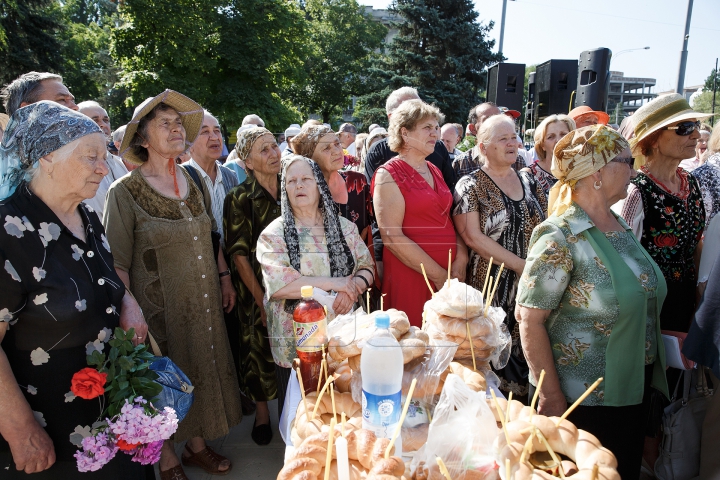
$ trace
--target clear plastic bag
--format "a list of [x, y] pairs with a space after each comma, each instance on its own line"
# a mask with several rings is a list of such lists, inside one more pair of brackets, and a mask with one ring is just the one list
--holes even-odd
[[443, 288], [434, 294], [432, 299], [425, 303], [425, 310], [430, 309], [441, 315], [457, 318], [473, 318], [479, 316], [482, 312], [484, 304], [481, 292], [466, 284], [461, 282], [456, 279], [452, 279], [444, 284]]
[[448, 469], [451, 478], [455, 480], [499, 479], [499, 474], [494, 460], [493, 443], [499, 432], [495, 419], [485, 400], [485, 392], [472, 392], [457, 375], [449, 374], [429, 428], [427, 442], [415, 454], [410, 466], [414, 479], [423, 480], [444, 480], [437, 464], [436, 457], [441, 458]]

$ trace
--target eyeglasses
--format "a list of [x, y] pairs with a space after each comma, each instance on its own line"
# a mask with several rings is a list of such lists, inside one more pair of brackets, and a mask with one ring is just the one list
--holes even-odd
[[690, 121], [686, 121], [678, 124], [678, 125], [670, 127], [666, 127], [667, 130], [675, 130], [676, 134], [680, 136], [686, 136], [690, 135], [694, 131], [700, 129], [701, 123], [699, 120], [694, 122]]
[[624, 158], [616, 157], [611, 160], [611, 162], [623, 163], [626, 164], [632, 168], [633, 168], [635, 160], [633, 157], [626, 157]]

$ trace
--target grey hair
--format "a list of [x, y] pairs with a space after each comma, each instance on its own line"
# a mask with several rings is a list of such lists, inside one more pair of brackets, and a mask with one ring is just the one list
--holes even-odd
[[398, 89], [392, 92], [388, 97], [386, 101], [386, 113], [389, 115], [393, 113], [404, 101], [414, 99], [420, 99], [418, 92], [415, 88], [407, 86]]
[[492, 139], [493, 134], [496, 127], [504, 124], [512, 127], [514, 132], [515, 124], [507, 115], [495, 115], [483, 122], [477, 133], [476, 140], [478, 144], [482, 143], [484, 144], [490, 142]]
[[39, 72], [31, 71], [20, 76], [4, 87], [0, 92], [0, 96], [3, 100], [4, 107], [8, 115], [12, 116], [20, 107], [22, 103], [32, 104], [38, 102], [38, 97], [42, 90], [41, 83], [46, 80], [54, 80], [62, 82], [62, 76], [47, 72]]
[[103, 106], [97, 102], [93, 100], [86, 100], [88, 101], [84, 101], [77, 104], [78, 110], [82, 112], [83, 109], [90, 108], [100, 108], [104, 110], [106, 109]]
[[[241, 126], [244, 126], [249, 124], [253, 124], [257, 125], [261, 127], [265, 127], [265, 123], [258, 115], [254, 114], [249, 114], [244, 117]], [[259, 125], [258, 123], [254, 122], [259, 122]]]
[[127, 125], [123, 125], [119, 127], [112, 133], [112, 138], [113, 142], [122, 142], [125, 132]]

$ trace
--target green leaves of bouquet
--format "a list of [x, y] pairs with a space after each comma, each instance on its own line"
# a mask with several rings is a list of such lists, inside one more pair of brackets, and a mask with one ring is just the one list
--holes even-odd
[[135, 334], [134, 329], [130, 329], [126, 332], [119, 327], [114, 330], [114, 336], [108, 343], [110, 347], [107, 355], [96, 350], [87, 356], [87, 363], [91, 366], [95, 366], [99, 372], [107, 374], [107, 382], [105, 388], [105, 394], [108, 401], [105, 414], [112, 418], [120, 413], [126, 399], [131, 404], [136, 397], [140, 396], [151, 402], [161, 393], [162, 386], [154, 381], [159, 377], [149, 367], [155, 357], [144, 343], [134, 347], [131, 341]]

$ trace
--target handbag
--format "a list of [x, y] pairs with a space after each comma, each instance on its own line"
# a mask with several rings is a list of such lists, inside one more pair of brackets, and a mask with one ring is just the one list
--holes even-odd
[[147, 335], [150, 342], [153, 353], [157, 358], [150, 364], [149, 369], [155, 372], [159, 377], [154, 381], [162, 386], [162, 391], [152, 403], [159, 410], [169, 407], [174, 409], [180, 423], [188, 412], [193, 403], [194, 399], [193, 387], [189, 379], [175, 363], [168, 357], [162, 355], [157, 343], [148, 330]]
[[[710, 394], [706, 382], [704, 368], [700, 366], [698, 370], [689, 370], [683, 371], [674, 391], [671, 404], [665, 408], [662, 421], [662, 436], [660, 450], [660, 455], [655, 465], [655, 476], [660, 480], [689, 480], [695, 478], [699, 475], [700, 463], [700, 446], [702, 435], [702, 427], [706, 412], [708, 399]], [[694, 371], [697, 376], [697, 393], [691, 396], [691, 386]], [[677, 399], [678, 387], [683, 382], [682, 398]]]

